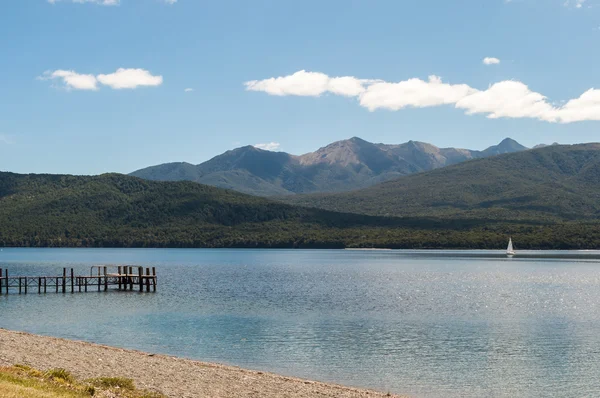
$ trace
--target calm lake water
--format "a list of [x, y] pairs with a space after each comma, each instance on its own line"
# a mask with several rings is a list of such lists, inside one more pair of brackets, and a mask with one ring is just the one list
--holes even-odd
[[0, 254], [0, 267], [9, 269], [12, 275], [58, 275], [63, 267], [75, 267], [76, 273], [87, 274], [93, 264], [122, 264], [156, 266], [159, 277], [158, 293], [117, 292], [77, 294], [37, 294], [0, 296], [0, 327], [235, 365], [313, 379], [425, 397], [504, 396], [600, 396], [600, 253], [564, 252], [525, 253], [510, 260], [498, 252], [348, 251], [129, 249], [4, 249]]

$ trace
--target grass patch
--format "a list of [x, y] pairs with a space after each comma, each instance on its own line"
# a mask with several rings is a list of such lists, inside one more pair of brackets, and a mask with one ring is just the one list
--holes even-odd
[[88, 380], [88, 382], [94, 386], [108, 389], [115, 388], [119, 388], [132, 391], [136, 389], [133, 381], [134, 380], [120, 377], [102, 377]]
[[60, 368], [56, 368], [58, 369], [50, 369], [43, 375], [47, 378], [54, 381], [64, 384], [69, 384], [74, 382], [74, 379], [72, 375], [67, 370]]
[[23, 397], [34, 398], [81, 398], [95, 396], [108, 396], [118, 398], [165, 398], [159, 394], [136, 389], [133, 380], [120, 377], [101, 377], [83, 381], [79, 381], [64, 369], [53, 369], [43, 372], [32, 368], [26, 365], [17, 365], [10, 367], [0, 367], [0, 398], [19, 398]]

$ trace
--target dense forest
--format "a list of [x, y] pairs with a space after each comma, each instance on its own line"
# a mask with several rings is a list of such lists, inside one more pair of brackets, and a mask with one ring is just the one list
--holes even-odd
[[403, 177], [365, 189], [347, 193], [300, 195], [277, 198], [287, 203], [336, 211], [382, 216], [405, 217], [433, 217], [443, 219], [460, 219], [519, 220], [525, 223], [587, 221], [600, 219], [600, 143], [568, 146], [554, 146], [470, 161], [423, 173]]
[[556, 222], [547, 220], [447, 219], [432, 217], [384, 217], [342, 213], [294, 206], [191, 182], [154, 182], [117, 174], [88, 177], [57, 175], [22, 175], [0, 172], [0, 246], [65, 247], [230, 247], [323, 248], [373, 247], [386, 248], [504, 248], [510, 234], [519, 248], [600, 248], [600, 225], [594, 221]]

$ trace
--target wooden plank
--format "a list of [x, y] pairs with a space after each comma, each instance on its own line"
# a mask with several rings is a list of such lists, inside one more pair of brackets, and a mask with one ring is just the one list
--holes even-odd
[[45, 277], [43, 277], [44, 289], [44, 294], [48, 293], [47, 292], [47, 278]]
[[24, 279], [24, 293], [27, 294], [28, 288], [28, 279], [26, 276]]
[[74, 269], [72, 268], [70, 269], [70, 273], [71, 281], [70, 279], [71, 285], [71, 293], [74, 293]]
[[66, 268], [63, 268], [62, 286], [62, 293], [66, 293]]
[[156, 271], [155, 267], [152, 267], [152, 272], [153, 276], [152, 280], [153, 286], [153, 291], [156, 292], [156, 287], [157, 283], [156, 276]]
[[150, 292], [150, 270], [147, 266], [146, 271], [146, 292]]
[[133, 268], [131, 265], [129, 268], [129, 275], [130, 273], [129, 282], [129, 286], [130, 290], [132, 290], [134, 289], [133, 282], [133, 276], [132, 278], [133, 272]]
[[106, 292], [108, 289], [108, 281], [107, 272], [107, 268], [105, 265], [103, 270], [104, 272], [104, 291]]
[[122, 277], [120, 276], [122, 271], [122, 267], [120, 266], [118, 266], [118, 272], [119, 276], [117, 277], [118, 281], [118, 289], [121, 290], [122, 286]]
[[139, 281], [138, 279], [139, 285], [139, 291], [142, 292], [143, 292], [143, 267], [138, 267], [138, 273]]
[[38, 277], [38, 294], [41, 294], [42, 278], [43, 277]]

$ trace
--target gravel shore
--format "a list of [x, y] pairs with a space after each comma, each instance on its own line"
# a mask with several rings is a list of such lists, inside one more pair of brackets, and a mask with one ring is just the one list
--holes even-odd
[[52, 368], [65, 368], [77, 377], [82, 379], [105, 376], [110, 377], [115, 376], [132, 378], [140, 388], [159, 392], [169, 397], [292, 397], [296, 398], [315, 397], [380, 397], [397, 396], [368, 390], [358, 389], [282, 376], [264, 372], [247, 370], [235, 367], [207, 363], [162, 355], [157, 355], [88, 343], [35, 335], [0, 329], [0, 365], [25, 364], [41, 370]]

